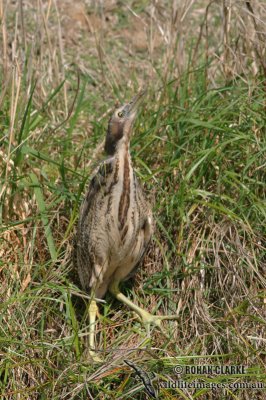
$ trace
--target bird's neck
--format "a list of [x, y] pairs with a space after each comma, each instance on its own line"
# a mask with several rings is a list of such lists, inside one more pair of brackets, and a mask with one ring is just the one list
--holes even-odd
[[118, 215], [119, 229], [123, 229], [125, 227], [129, 212], [132, 201], [134, 180], [134, 173], [130, 156], [128, 143], [123, 145], [120, 145], [115, 154], [115, 175], [117, 171], [117, 192], [116, 190], [118, 209]]
[[130, 162], [131, 160], [129, 148], [129, 141], [127, 140], [121, 140], [117, 145], [115, 152], [114, 157], [117, 158], [121, 159], [122, 157], [124, 159], [126, 155], [129, 159]]

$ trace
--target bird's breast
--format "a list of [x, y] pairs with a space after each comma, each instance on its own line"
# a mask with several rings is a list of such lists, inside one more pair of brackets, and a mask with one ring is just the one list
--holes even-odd
[[138, 224], [138, 216], [136, 204], [136, 187], [134, 173], [129, 152], [125, 151], [114, 158], [112, 172], [107, 179], [102, 198], [103, 203], [100, 207], [104, 209], [105, 219], [103, 226], [105, 226], [108, 236], [108, 241], [111, 247], [121, 252], [121, 247], [129, 247]]

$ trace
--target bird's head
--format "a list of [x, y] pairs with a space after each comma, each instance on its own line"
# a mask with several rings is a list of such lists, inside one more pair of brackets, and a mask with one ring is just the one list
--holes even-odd
[[139, 104], [140, 104], [144, 94], [145, 94], [145, 90], [141, 90], [130, 102], [117, 108], [111, 117], [109, 121], [108, 127], [105, 144], [105, 150], [108, 155], [113, 155], [120, 145], [123, 143], [127, 144], [130, 139], [134, 122], [137, 114]]

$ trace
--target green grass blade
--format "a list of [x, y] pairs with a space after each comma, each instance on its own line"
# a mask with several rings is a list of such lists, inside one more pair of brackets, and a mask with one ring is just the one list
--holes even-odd
[[45, 230], [45, 234], [48, 246], [52, 261], [56, 261], [57, 257], [57, 254], [51, 229], [49, 223], [44, 197], [37, 177], [33, 172], [29, 175], [33, 185], [33, 188], [36, 199], [41, 216], [41, 219]]

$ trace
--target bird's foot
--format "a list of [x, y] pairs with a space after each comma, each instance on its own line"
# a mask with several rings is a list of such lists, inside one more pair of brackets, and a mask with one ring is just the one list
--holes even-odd
[[151, 325], [153, 325], [160, 329], [163, 334], [167, 337], [169, 336], [167, 336], [162, 328], [162, 326], [161, 322], [164, 320], [177, 320], [179, 317], [176, 315], [164, 315], [160, 316], [156, 315], [153, 315], [146, 311], [142, 309], [137, 313], [146, 329], [148, 336], [150, 336], [150, 329]]
[[123, 294], [120, 292], [119, 287], [119, 282], [115, 281], [110, 285], [109, 289], [112, 294], [116, 297], [116, 299], [122, 302], [132, 309], [138, 316], [145, 327], [147, 332], [147, 336], [150, 337], [150, 326], [153, 325], [160, 329], [163, 334], [169, 339], [168, 335], [164, 332], [161, 325], [161, 321], [164, 320], [177, 320], [179, 317], [176, 315], [171, 315], [161, 316], [153, 315], [148, 312], [135, 304]]
[[91, 363], [96, 364], [103, 363], [104, 362], [102, 358], [97, 354], [95, 350], [88, 349], [85, 353], [85, 357], [86, 361], [93, 362]]

